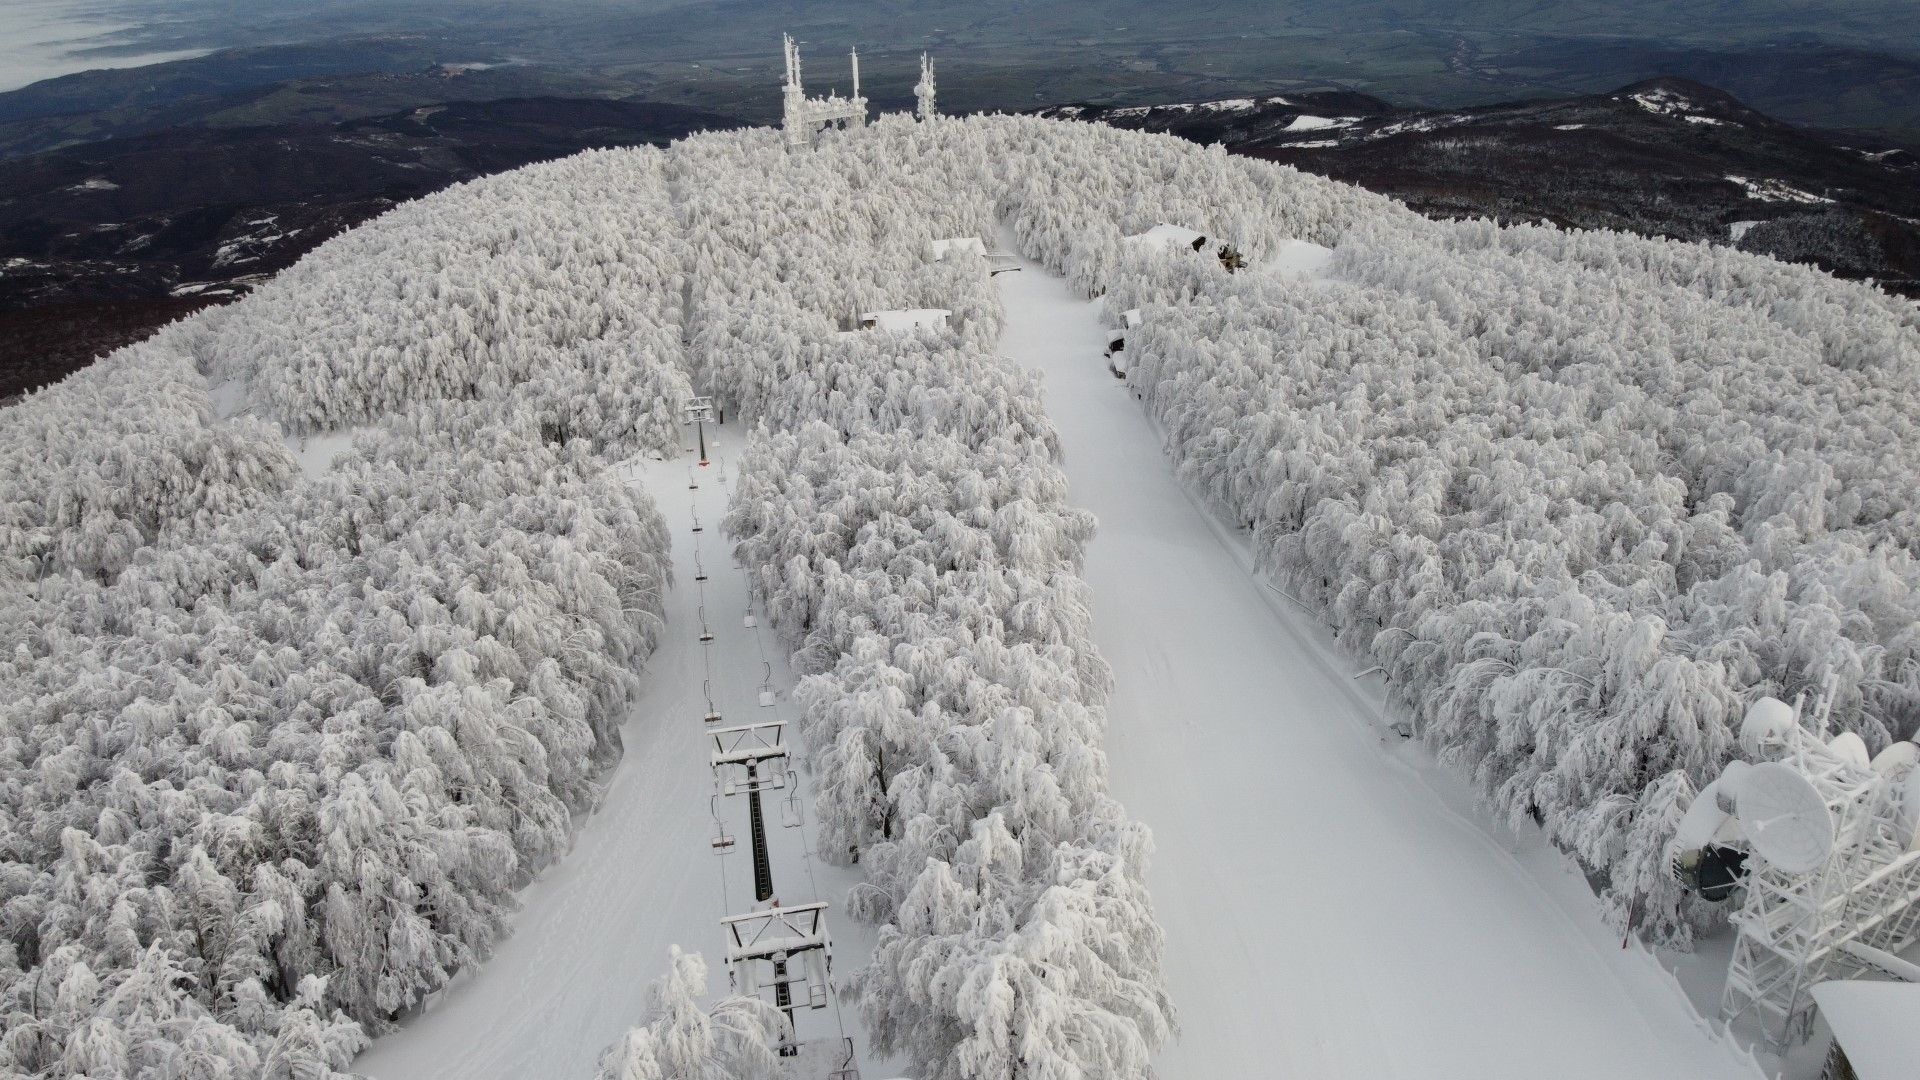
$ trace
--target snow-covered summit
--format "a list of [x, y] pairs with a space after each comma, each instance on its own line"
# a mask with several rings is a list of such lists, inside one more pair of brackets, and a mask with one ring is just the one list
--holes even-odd
[[[679, 453], [678, 406], [697, 388], [770, 429], [745, 452], [728, 528], [806, 682], [805, 753], [821, 783], [822, 857], [859, 868], [842, 910], [878, 927], [873, 956], [847, 977], [872, 1044], [926, 1075], [1004, 1076], [1022, 1053], [1065, 1073], [1144, 1079], [1178, 1016], [1144, 828], [1109, 791], [1105, 706], [1114, 683], [1089, 631], [1095, 602], [1079, 572], [1094, 522], [1071, 504], [1036, 375], [998, 357], [1007, 306], [979, 259], [926, 257], [934, 239], [1001, 234], [1116, 314], [1138, 308], [1127, 382], [1161, 423], [1184, 483], [1247, 532], [1253, 555], [1363, 663], [1382, 667], [1413, 726], [1509, 820], [1539, 826], [1651, 940], [1687, 941], [1715, 916], [1674, 889], [1657, 857], [1685, 786], [1725, 764], [1742, 703], [1834, 678], [1836, 722], [1877, 749], [1914, 720], [1920, 321], [1909, 306], [1873, 289], [1738, 252], [1613, 234], [1428, 221], [1363, 190], [1162, 137], [1028, 117], [887, 119], [792, 152], [769, 130], [699, 135], [668, 149], [593, 153], [457, 187], [338, 237], [243, 301], [196, 317], [12, 408], [0, 433], [0, 698], [10, 702], [0, 760], [0, 821], [8, 822], [0, 993], [0, 1065], [28, 1076], [156, 1070], [193, 1050], [245, 1073], [330, 1075], [425, 996], [478, 969], [510, 927], [516, 886], [561, 864], [618, 756], [622, 723], [685, 723], [623, 711], [662, 625], [669, 534], [653, 500], [624, 481], [624, 462]], [[1263, 274], [1124, 238], [1176, 221], [1217, 228]], [[838, 335], [847, 312], [947, 310], [945, 332]], [[331, 470], [303, 476], [284, 437], [364, 426]], [[214, 410], [208, 377], [245, 387], [244, 416]], [[1139, 572], [1179, 574], [1179, 551], [1159, 549]], [[1343, 888], [1333, 875], [1270, 890]]]

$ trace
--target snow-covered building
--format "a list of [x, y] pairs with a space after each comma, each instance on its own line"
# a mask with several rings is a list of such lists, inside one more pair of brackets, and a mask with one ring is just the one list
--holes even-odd
[[987, 264], [990, 276], [1020, 268], [1020, 259], [1015, 255], [990, 244], [976, 236], [965, 236], [936, 239], [930, 242], [928, 250], [931, 261], [941, 261], [954, 251], [966, 252], [982, 257]]
[[1200, 250], [1205, 247], [1208, 239], [1204, 234], [1187, 227], [1162, 222], [1143, 232], [1125, 237], [1126, 242], [1130, 244], [1162, 244], [1175, 242]]
[[789, 148], [810, 146], [820, 130], [828, 127], [861, 128], [866, 126], [868, 103], [861, 93], [857, 50], [850, 50], [852, 97], [842, 97], [836, 94], [815, 98], [806, 96], [801, 77], [801, 63], [797, 44], [789, 35], [783, 36], [786, 78], [783, 90], [783, 131]]
[[935, 261], [945, 258], [950, 251], [960, 251], [971, 252], [984, 257], [988, 255], [988, 250], [983, 240], [976, 236], [933, 239], [930, 243], [930, 256]]
[[946, 330], [951, 311], [947, 309], [899, 309], [862, 313], [860, 320], [860, 329], [875, 329], [896, 333], [910, 332], [923, 328]]
[[1915, 1064], [1920, 1061], [1920, 985], [1858, 980], [1827, 982], [1812, 990], [1834, 1038], [1822, 1080], [1906, 1080], [1914, 1075]]
[[1213, 253], [1230, 272], [1243, 268], [1245, 264], [1240, 252], [1225, 241], [1215, 240], [1197, 231], [1187, 227], [1162, 222], [1143, 232], [1126, 237], [1124, 241], [1130, 245], [1153, 245], [1178, 244], [1198, 252]]
[[1110, 330], [1108, 344], [1105, 353], [1109, 365], [1109, 369], [1115, 377], [1123, 379], [1127, 376], [1129, 362], [1124, 352], [1128, 335], [1142, 323], [1142, 309], [1134, 308], [1122, 312], [1123, 327]]

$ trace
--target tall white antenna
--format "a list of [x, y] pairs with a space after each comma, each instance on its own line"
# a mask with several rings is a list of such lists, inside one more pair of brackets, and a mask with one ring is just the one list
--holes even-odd
[[921, 56], [921, 66], [920, 81], [913, 87], [917, 102], [916, 117], [922, 121], [928, 120], [937, 114], [935, 81], [933, 63], [929, 55], [923, 52]]
[[789, 149], [800, 149], [810, 145], [820, 131], [827, 128], [863, 128], [867, 122], [867, 101], [860, 93], [857, 49], [850, 52], [854, 85], [851, 99], [832, 94], [823, 97], [807, 97], [801, 82], [801, 62], [797, 43], [788, 35], [782, 35], [787, 80], [783, 88], [783, 131]]

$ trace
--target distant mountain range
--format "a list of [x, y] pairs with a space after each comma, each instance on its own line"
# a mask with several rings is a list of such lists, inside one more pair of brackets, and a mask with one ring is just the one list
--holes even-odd
[[1429, 215], [1548, 221], [1568, 227], [1620, 229], [1687, 240], [1725, 243], [1795, 261], [1814, 262], [1845, 277], [1874, 278], [1893, 290], [1920, 295], [1920, 160], [1908, 149], [1794, 127], [1759, 113], [1719, 90], [1687, 80], [1665, 78], [1640, 82], [1606, 94], [1446, 110], [1407, 109], [1352, 91], [1293, 94], [1144, 107], [1066, 105], [1041, 110], [1045, 115], [1166, 133], [1277, 161], [1396, 196]]
[[422, 106], [394, 114], [325, 124], [279, 124], [244, 127], [183, 126], [0, 161], [0, 348], [0, 399], [50, 380], [209, 302], [231, 298], [337, 233], [396, 205], [460, 181], [596, 147], [665, 143], [695, 131], [737, 125], [728, 117], [670, 104], [571, 98], [519, 98]]
[[[622, 87], [546, 69], [438, 59], [423, 45], [342, 56], [321, 48], [264, 50], [249, 67], [245, 50], [143, 70], [92, 73], [0, 95], [0, 399], [52, 380], [176, 317], [240, 293], [343, 229], [447, 184], [592, 147], [666, 142], [695, 130], [743, 124], [731, 111], [618, 97]], [[1430, 215], [1535, 220], [1731, 244], [1920, 293], [1920, 166], [1909, 149], [1861, 136], [1829, 135], [1775, 121], [1710, 86], [1663, 78], [1604, 94], [1447, 110], [1404, 108], [1353, 90], [1302, 91], [1163, 105], [1060, 105], [1044, 114], [1162, 132], [1286, 163], [1397, 196]], [[371, 56], [391, 71], [352, 71]], [[299, 68], [297, 78], [272, 80], [287, 62]], [[876, 106], [904, 107], [881, 89]]]

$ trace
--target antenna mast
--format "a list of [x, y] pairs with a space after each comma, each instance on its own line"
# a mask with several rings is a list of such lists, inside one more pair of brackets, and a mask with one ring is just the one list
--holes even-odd
[[783, 34], [783, 51], [787, 78], [783, 88], [783, 131], [788, 148], [797, 150], [809, 146], [821, 130], [829, 128], [843, 129], [864, 127], [867, 122], [867, 100], [860, 94], [858, 49], [849, 50], [853, 79], [853, 95], [849, 98], [830, 93], [823, 97], [807, 97], [801, 81], [802, 71], [798, 45], [790, 35]]
[[920, 80], [913, 89], [917, 102], [916, 115], [919, 120], [926, 121], [937, 115], [935, 78], [933, 63], [929, 55], [923, 52], [921, 56], [921, 67]]

